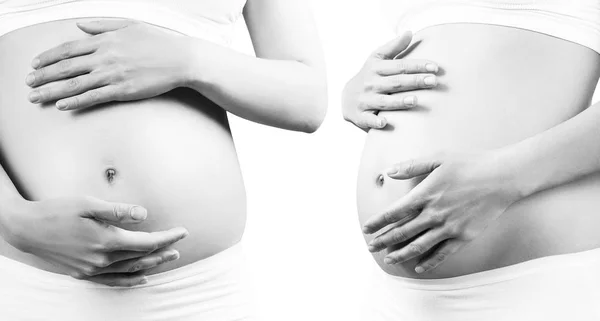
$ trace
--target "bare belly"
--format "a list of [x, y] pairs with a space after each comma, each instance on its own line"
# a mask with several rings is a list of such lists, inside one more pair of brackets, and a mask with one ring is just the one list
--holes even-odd
[[[122, 226], [130, 230], [155, 231], [181, 226], [187, 228], [191, 235], [172, 247], [180, 251], [181, 258], [177, 261], [156, 269], [154, 273], [191, 263], [222, 251], [240, 240], [245, 224], [245, 190], [225, 111], [197, 93], [187, 89], [178, 89], [158, 97], [137, 102], [115, 103], [82, 112], [62, 112], [51, 106], [41, 106], [29, 103], [27, 97], [29, 90], [23, 79], [31, 71], [30, 62], [35, 55], [66, 41], [88, 37], [75, 26], [74, 21], [57, 21], [25, 28], [0, 37], [0, 141], [2, 164], [23, 196], [30, 200], [40, 200], [64, 196], [88, 195], [109, 201], [122, 202], [144, 206], [148, 211], [148, 218], [143, 224]], [[2, 241], [0, 245], [0, 254], [39, 268], [60, 273], [56, 268], [35, 257], [18, 251]], [[115, 175], [110, 181], [105, 173], [111, 169]]]
[[[469, 151], [490, 149], [512, 144], [550, 128], [572, 117], [588, 107], [600, 72], [600, 56], [591, 50], [570, 42], [523, 30], [489, 25], [457, 24], [437, 26], [425, 29], [415, 35], [415, 40], [422, 40], [406, 57], [428, 59], [438, 62], [443, 70], [439, 78], [440, 86], [434, 90], [416, 92], [421, 107], [414, 110], [380, 113], [390, 122], [386, 130], [370, 130], [365, 144], [358, 179], [358, 211], [361, 224], [407, 193], [418, 182], [414, 181], [394, 181], [385, 175], [385, 169], [402, 160], [438, 151]], [[394, 275], [417, 278], [440, 278], [464, 275], [509, 265], [544, 256], [574, 252], [600, 247], [600, 214], [600, 174], [540, 193], [515, 203], [478, 238], [435, 270], [423, 275], [414, 274], [415, 259], [399, 265], [388, 265], [383, 263], [384, 252], [374, 255], [375, 261], [387, 272]], [[376, 184], [380, 175], [386, 177], [383, 185]]]

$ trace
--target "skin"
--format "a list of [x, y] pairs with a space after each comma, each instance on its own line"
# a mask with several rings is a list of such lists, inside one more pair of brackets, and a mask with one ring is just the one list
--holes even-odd
[[435, 75], [439, 70], [438, 65], [433, 61], [418, 59], [394, 59], [410, 46], [412, 38], [412, 32], [406, 32], [374, 51], [367, 60], [359, 73], [345, 85], [342, 97], [342, 109], [344, 119], [349, 122], [366, 131], [372, 128], [383, 129], [388, 124], [384, 116], [378, 116], [378, 111], [406, 110], [418, 106], [418, 96], [411, 94], [405, 94], [403, 92], [434, 88], [437, 84], [437, 79]]
[[[378, 233], [369, 243], [369, 250], [374, 253], [385, 251], [385, 264], [399, 264], [418, 259], [414, 271], [419, 274], [434, 270], [450, 259], [459, 251], [481, 236], [488, 226], [501, 218], [508, 208], [536, 194], [595, 175], [600, 171], [599, 152], [600, 146], [597, 142], [600, 119], [600, 104], [595, 104], [575, 116], [531, 137], [503, 147], [468, 153], [450, 151], [417, 158], [409, 158], [396, 164], [387, 170], [386, 176], [394, 180], [417, 180], [416, 185], [406, 194], [367, 220], [363, 226], [363, 233], [371, 235]], [[597, 81], [600, 69], [595, 65], [590, 72]]]
[[[26, 76], [26, 83], [33, 88], [28, 100], [37, 103], [55, 102], [57, 109], [63, 112], [74, 112], [108, 102], [140, 100], [157, 96], [179, 87], [193, 88], [226, 110], [253, 121], [286, 129], [313, 132], [320, 126], [326, 110], [326, 85], [323, 59], [311, 19], [308, 7], [301, 1], [250, 0], [246, 5], [244, 13], [257, 57], [250, 57], [200, 39], [182, 36], [144, 23], [120, 20], [83, 21], [76, 26], [91, 36], [86, 39], [63, 44], [40, 53], [32, 62], [33, 72]], [[0, 170], [0, 205], [0, 231], [7, 242], [22, 251], [36, 255], [70, 272], [73, 277], [110, 285], [129, 286], [144, 283], [146, 270], [179, 257], [177, 251], [170, 249], [160, 250], [184, 238], [188, 232], [183, 228], [151, 233], [127, 231], [111, 225], [116, 222], [136, 223], [142, 221], [126, 219], [134, 205], [108, 203], [89, 197], [79, 197], [30, 202], [21, 197], [5, 171]], [[24, 227], [35, 225], [40, 217], [44, 218], [43, 230], [33, 231]], [[79, 233], [68, 233], [62, 229], [83, 231]], [[51, 249], [60, 248], [56, 255]], [[215, 61], [228, 61], [224, 65]]]

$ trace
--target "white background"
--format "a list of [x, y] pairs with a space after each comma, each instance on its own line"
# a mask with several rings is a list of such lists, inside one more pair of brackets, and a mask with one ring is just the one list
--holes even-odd
[[[391, 30], [382, 18], [376, 1], [360, 0], [311, 0], [328, 66], [329, 92], [329, 108], [325, 122], [315, 134], [294, 133], [259, 125], [231, 116], [230, 121], [244, 176], [248, 199], [248, 225], [243, 241], [248, 262], [256, 281], [256, 296], [264, 321], [327, 320], [356, 321], [363, 287], [374, 264], [368, 253], [360, 232], [356, 213], [355, 184], [365, 133], [345, 122], [341, 117], [340, 94], [344, 84], [359, 69], [370, 52], [393, 37]], [[242, 22], [234, 46], [237, 50], [252, 53], [251, 45]], [[594, 101], [600, 99], [597, 89]]]

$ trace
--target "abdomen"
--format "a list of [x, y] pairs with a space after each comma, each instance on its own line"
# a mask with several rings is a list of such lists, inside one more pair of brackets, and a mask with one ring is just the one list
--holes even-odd
[[[398, 161], [439, 151], [468, 151], [492, 149], [515, 143], [552, 127], [572, 117], [588, 107], [599, 75], [600, 60], [598, 54], [587, 48], [552, 37], [523, 30], [489, 25], [455, 24], [432, 27], [415, 34], [415, 40], [419, 43], [407, 58], [423, 58], [438, 62], [443, 70], [439, 78], [440, 86], [433, 90], [415, 92], [422, 106], [413, 110], [380, 113], [388, 119], [388, 129], [369, 131], [363, 153], [358, 182], [358, 208], [361, 224], [407, 193], [417, 182], [395, 181], [385, 176], [385, 170]], [[600, 206], [600, 176], [597, 175], [532, 196], [516, 203], [476, 239], [427, 276], [414, 274], [415, 259], [400, 265], [388, 265], [383, 263], [384, 252], [374, 255], [380, 266], [389, 273], [396, 275], [423, 278], [453, 277], [513, 264], [542, 256], [579, 251], [600, 246], [600, 216], [594, 214]], [[377, 184], [379, 175], [384, 175], [385, 180], [382, 186]]]
[[[155, 231], [180, 226], [187, 228], [191, 235], [174, 246], [181, 254], [181, 259], [154, 272], [192, 262], [214, 254], [238, 242], [242, 235], [245, 222], [245, 193], [236, 153], [225, 113], [222, 109], [199, 94], [188, 89], [178, 89], [156, 98], [126, 103], [114, 103], [80, 112], [62, 112], [51, 106], [42, 106], [29, 103], [27, 99], [29, 89], [24, 82], [24, 77], [31, 71], [30, 62], [34, 56], [63, 42], [86, 37], [75, 25], [74, 21], [59, 21], [24, 28], [0, 37], [0, 145], [2, 149], [3, 165], [24, 196], [31, 200], [41, 200], [63, 196], [90, 195], [104, 200], [141, 205], [148, 209], [148, 218], [144, 223], [124, 227], [132, 230]], [[7, 256], [44, 269], [60, 272], [33, 257], [20, 253], [4, 243], [0, 245], [0, 253]]]

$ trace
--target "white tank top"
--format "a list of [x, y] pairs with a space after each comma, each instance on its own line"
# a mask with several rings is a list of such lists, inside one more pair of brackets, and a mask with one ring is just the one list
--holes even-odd
[[223, 45], [229, 45], [233, 36], [235, 23], [241, 15], [247, 0], [0, 0], [0, 36], [11, 31], [27, 26], [52, 21], [73, 18], [106, 17], [134, 19], [146, 22], [176, 31], [186, 35], [205, 39]]
[[387, 15], [391, 16], [395, 25], [395, 31], [411, 30], [415, 32], [431, 26], [454, 23], [476, 23], [498, 25], [526, 29], [556, 37], [582, 45], [600, 53], [600, 0], [381, 0]]

